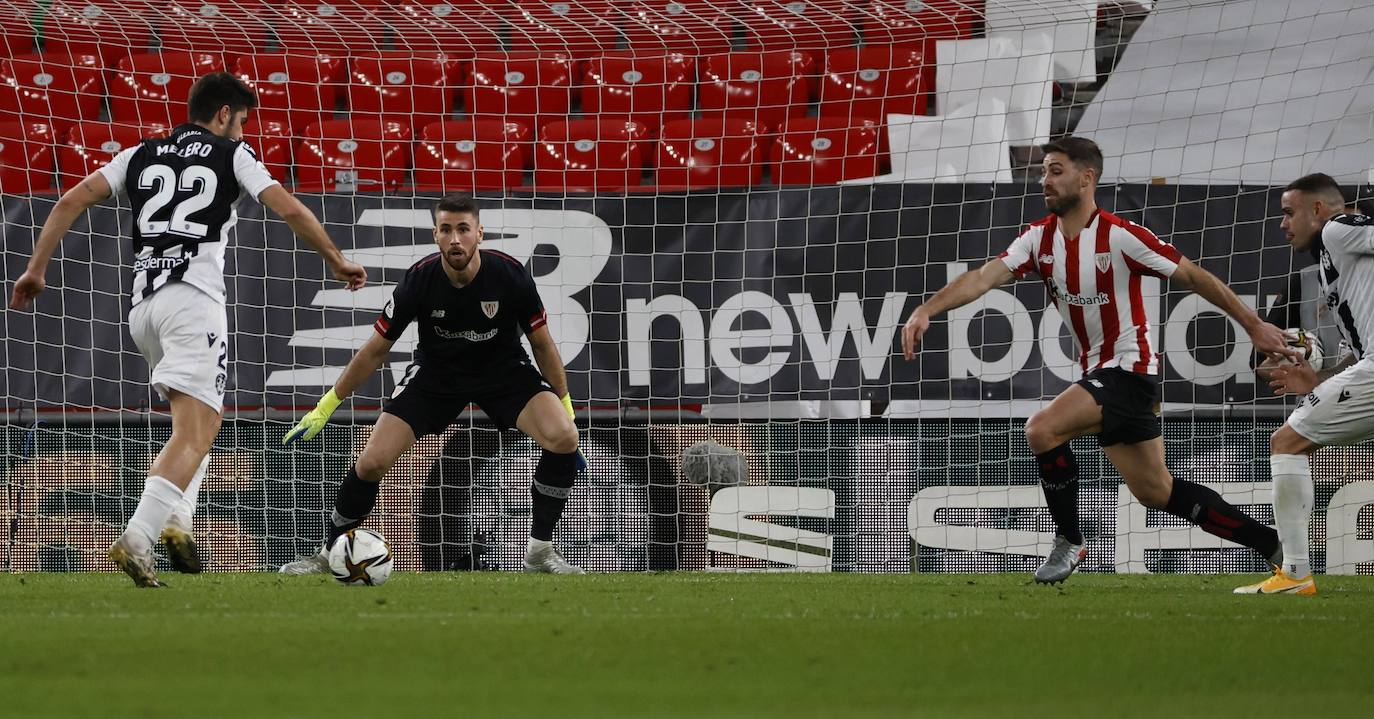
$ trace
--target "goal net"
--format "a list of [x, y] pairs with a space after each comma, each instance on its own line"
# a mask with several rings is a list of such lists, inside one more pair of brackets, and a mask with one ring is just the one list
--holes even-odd
[[[1333, 174], [1356, 203], [1374, 171], [1374, 10], [1359, 2], [1008, 0], [575, 0], [568, 2], [143, 2], [139, 0], [0, 1], [0, 197], [7, 293], [61, 194], [126, 147], [185, 122], [185, 94], [196, 76], [223, 69], [245, 80], [259, 96], [245, 138], [270, 170], [318, 216], [346, 255], [368, 267], [369, 286], [355, 294], [340, 288], [278, 218], [245, 200], [226, 264], [231, 341], [225, 417], [199, 497], [195, 528], [210, 570], [270, 570], [318, 546], [336, 489], [412, 358], [414, 327], [316, 440], [286, 448], [279, 439], [338, 377], [407, 267], [433, 251], [430, 208], [444, 192], [472, 192], [482, 205], [485, 245], [525, 261], [538, 283], [567, 370], [589, 468], [579, 478], [555, 537], [569, 560], [596, 571], [1029, 571], [1048, 550], [1054, 533], [1023, 432], [1026, 419], [1078, 377], [1077, 349], [1039, 282], [1010, 284], [936, 321], [914, 362], [902, 359], [898, 331], [912, 308], [951, 279], [999, 254], [1027, 223], [1043, 216], [1039, 145], [1071, 133], [1097, 140], [1107, 159], [1098, 205], [1153, 230], [1266, 314], [1282, 304], [1284, 326], [1312, 330], [1332, 357], [1340, 341], [1279, 226], [1279, 188], [1307, 171]], [[4, 312], [0, 383], [4, 447], [3, 554], [6, 570], [110, 570], [102, 556], [136, 506], [149, 465], [170, 435], [169, 417], [126, 330], [131, 257], [127, 200], [109, 200], [80, 218], [47, 272], [48, 288], [31, 311]], [[1293, 406], [1257, 380], [1247, 335], [1199, 297], [1165, 286], [1146, 292], [1163, 365], [1163, 429], [1174, 475], [1207, 484], [1262, 520], [1271, 521], [1267, 438]], [[528, 485], [540, 449], [520, 433], [500, 431], [474, 406], [443, 434], [421, 439], [387, 477], [371, 524], [390, 540], [401, 570], [518, 569], [530, 520]], [[1088, 572], [1251, 571], [1263, 568], [1249, 553], [1135, 502], [1090, 436], [1077, 441]], [[1314, 460], [1313, 562], [1327, 572], [1374, 573], [1374, 453], [1363, 446], [1322, 450]], [[683, 452], [707, 439], [744, 459], [740, 481], [693, 481], [682, 473]]]

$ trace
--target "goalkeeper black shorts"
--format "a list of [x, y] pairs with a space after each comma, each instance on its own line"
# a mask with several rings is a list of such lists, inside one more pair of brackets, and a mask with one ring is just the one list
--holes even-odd
[[1157, 376], [1141, 374], [1117, 368], [1102, 368], [1088, 373], [1076, 383], [1089, 392], [1102, 409], [1102, 430], [1099, 436], [1099, 444], [1104, 447], [1119, 444], [1134, 444], [1161, 436], [1160, 403], [1160, 381]]
[[552, 388], [534, 366], [528, 363], [516, 363], [492, 372], [476, 375], [449, 373], [429, 370], [412, 365], [392, 396], [384, 405], [383, 411], [405, 421], [412, 429], [416, 437], [442, 433], [469, 405], [476, 404], [497, 427], [504, 430], [514, 428], [521, 412], [531, 399], [541, 392], [552, 392]]

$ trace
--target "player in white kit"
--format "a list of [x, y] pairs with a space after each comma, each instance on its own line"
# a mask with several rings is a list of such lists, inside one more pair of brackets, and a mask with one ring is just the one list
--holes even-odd
[[141, 587], [161, 587], [153, 568], [153, 545], [161, 538], [175, 570], [198, 573], [200, 564], [191, 530], [197, 494], [208, 463], [208, 454], [220, 426], [228, 369], [228, 354], [224, 258], [239, 198], [246, 193], [278, 214], [292, 230], [323, 256], [334, 277], [356, 290], [366, 282], [365, 268], [344, 258], [313, 214], [272, 178], [242, 137], [248, 113], [257, 104], [254, 92], [229, 73], [206, 74], [193, 85], [188, 97], [188, 122], [175, 128], [168, 137], [147, 139], [123, 151], [60, 198], [45, 221], [24, 274], [16, 282], [10, 308], [25, 309], [45, 288], [45, 271], [60, 241], [83, 212], [113, 195], [127, 193], [132, 210], [131, 238], [135, 255], [129, 323], [131, 336], [149, 365], [151, 385], [171, 404], [172, 435], [150, 467], [141, 500], [122, 535], [109, 550], [110, 558]]
[[1025, 437], [1038, 462], [1046, 502], [1057, 529], [1052, 551], [1035, 573], [1036, 582], [1051, 583], [1065, 580], [1088, 554], [1078, 520], [1078, 466], [1069, 441], [1093, 433], [1132, 494], [1145, 506], [1166, 511], [1211, 533], [1254, 549], [1272, 563], [1280, 554], [1276, 531], [1252, 519], [1205, 486], [1173, 477], [1166, 466], [1159, 416], [1159, 359], [1144, 297], [1157, 294], [1159, 277], [1192, 290], [1224, 311], [1246, 329], [1256, 349], [1267, 354], [1294, 355], [1281, 329], [1266, 323], [1215, 276], [1195, 264], [1145, 228], [1098, 209], [1093, 196], [1104, 162], [1095, 142], [1070, 136], [1045, 145], [1043, 192], [1050, 215], [1028, 227], [1001, 256], [953, 281], [913, 311], [902, 332], [904, 354], [909, 361], [935, 315], [970, 303], [997, 286], [1030, 273], [1039, 275], [1066, 325], [1073, 329], [1084, 376], [1027, 421]]
[[1374, 439], [1374, 279], [1374, 219], [1361, 214], [1348, 214], [1339, 184], [1329, 176], [1315, 172], [1289, 184], [1281, 197], [1282, 222], [1288, 241], [1296, 251], [1311, 253], [1318, 266], [1318, 278], [1325, 304], [1351, 351], [1334, 365], [1319, 372], [1298, 358], [1273, 370], [1270, 384], [1277, 394], [1305, 395], [1286, 423], [1271, 435], [1271, 471], [1275, 520], [1283, 548], [1282, 561], [1275, 564], [1272, 576], [1261, 582], [1235, 589], [1235, 593], [1316, 595], [1317, 589], [1311, 573], [1308, 543], [1308, 522], [1315, 498], [1309, 456], [1322, 446], [1355, 444]]

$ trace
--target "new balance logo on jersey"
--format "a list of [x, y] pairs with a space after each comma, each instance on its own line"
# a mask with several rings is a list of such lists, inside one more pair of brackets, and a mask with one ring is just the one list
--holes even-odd
[[446, 315], [446, 311], [443, 309], [436, 309], [431, 312], [431, 318], [440, 319], [444, 318]]
[[1038, 263], [1046, 265], [1052, 265], [1054, 262], [1054, 256], [1051, 254], [1042, 254], [1038, 259]]

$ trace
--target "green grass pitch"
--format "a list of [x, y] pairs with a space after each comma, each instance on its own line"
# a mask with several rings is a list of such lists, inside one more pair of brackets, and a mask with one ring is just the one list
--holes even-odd
[[1090, 717], [1271, 716], [1282, 704], [1305, 716], [1367, 716], [1374, 712], [1374, 686], [1369, 659], [1374, 637], [1374, 578], [1320, 578], [1317, 598], [1232, 596], [1230, 587], [1252, 577], [1079, 575], [1059, 587], [1034, 586], [1022, 575], [600, 575], [557, 577], [486, 573], [399, 574], [381, 588], [348, 588], [323, 577], [280, 578], [276, 575], [166, 575], [170, 589], [138, 590], [118, 574], [0, 575], [0, 715], [11, 717], [497, 717], [884, 717], [905, 716]]

